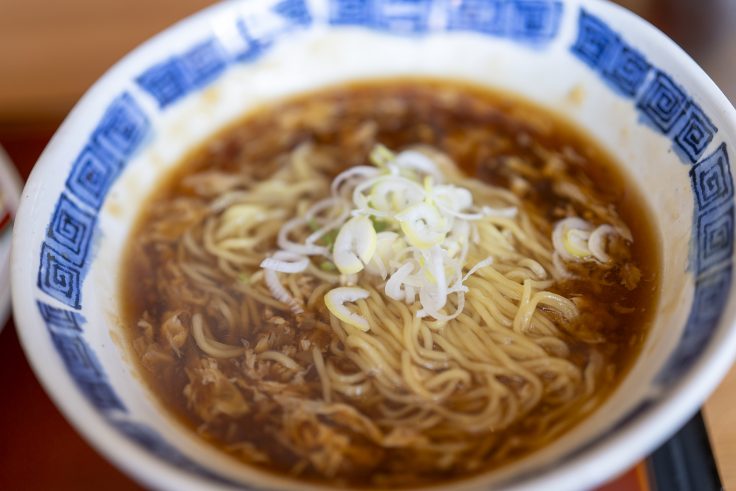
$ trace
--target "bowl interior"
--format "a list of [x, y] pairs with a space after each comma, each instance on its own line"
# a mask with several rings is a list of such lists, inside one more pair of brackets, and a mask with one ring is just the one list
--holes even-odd
[[733, 187], [728, 154], [736, 132], [732, 107], [697, 66], [659, 32], [617, 7], [600, 2], [536, 0], [442, 2], [398, 0], [346, 1], [285, 0], [220, 4], [177, 25], [132, 53], [103, 77], [80, 102], [42, 156], [27, 185], [15, 232], [13, 278], [15, 312], [24, 345], [37, 373], [67, 417], [107, 456], [148, 484], [171, 489], [242, 484], [279, 488], [311, 487], [242, 466], [217, 452], [167, 415], [142, 384], [126, 348], [119, 312], [120, 260], [131, 226], [157, 181], [195, 145], [253, 108], [282, 97], [348, 81], [407, 76], [453, 78], [510, 91], [559, 113], [585, 129], [617, 159], [641, 189], [652, 212], [662, 245], [661, 290], [655, 323], [635, 366], [602, 408], [551, 445], [493, 473], [456, 484], [460, 487], [492, 484], [532, 488], [540, 482], [568, 489], [586, 488], [624, 468], [650, 450], [690, 415], [723, 375], [734, 352], [731, 264], [733, 253]]

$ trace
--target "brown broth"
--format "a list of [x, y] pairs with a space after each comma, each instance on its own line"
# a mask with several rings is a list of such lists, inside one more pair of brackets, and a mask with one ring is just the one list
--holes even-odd
[[[173, 306], [160, 304], [153, 276], [166, 265], [157, 263], [153, 254], [137, 245], [136, 238], [149, 230], [152, 210], [176, 196], [192, 195], [192, 190], [183, 184], [186, 176], [204, 168], [218, 168], [227, 173], [237, 173], [245, 161], [256, 178], [267, 178], [275, 168], [275, 157], [307, 140], [351, 149], [350, 139], [365, 121], [375, 121], [376, 140], [393, 149], [426, 142], [446, 153], [468, 174], [499, 186], [514, 189], [514, 180], [510, 158], [517, 158], [533, 166], [544, 167], [540, 152], [562, 158], [568, 171], [593, 189], [602, 202], [613, 206], [632, 232], [631, 260], [641, 271], [641, 281], [631, 291], [619, 283], [595, 287], [581, 281], [559, 282], [552, 290], [566, 296], [589, 295], [597, 301], [588, 318], [607, 339], [603, 351], [608, 367], [600, 393], [606, 395], [613, 391], [637, 357], [648, 331], [659, 291], [660, 247], [651, 216], [636, 186], [609, 154], [581, 130], [560, 117], [517, 97], [456, 81], [420, 79], [395, 79], [338, 86], [264, 106], [214, 136], [186, 157], [156, 189], [130, 236], [122, 269], [121, 306], [130, 344], [134, 347], [143, 330], [136, 325], [145, 312], [160, 313]], [[164, 370], [153, 372], [134, 354], [147, 385], [169, 412], [196, 431], [201, 419], [189, 410], [182, 392], [188, 380], [183, 365], [186, 354]], [[533, 433], [533, 423], [507, 427], [505, 435], [539, 440], [539, 445], [530, 445], [471, 472], [458, 473], [413, 469], [411, 460], [401, 463], [414, 478], [404, 476], [388, 482], [393, 486], [437, 484], [447, 480], [467, 477], [508, 463], [547, 443], [545, 439]], [[584, 216], [587, 211], [554, 191], [554, 175], [527, 179], [524, 205], [551, 225], [572, 208]], [[275, 119], [298, 113], [316, 101], [324, 102], [325, 114], [297, 124], [287, 132], [275, 128]], [[370, 475], [365, 473], [329, 480], [307, 471], [298, 478], [359, 487], [370, 484]], [[283, 461], [264, 467], [278, 473], [287, 473], [296, 460], [286, 452], [273, 447], [271, 454], [282, 456]], [[571, 359], [585, 360], [588, 352], [587, 344], [570, 341]], [[365, 153], [342, 155], [346, 166], [364, 163]], [[270, 435], [263, 433], [252, 439], [256, 446], [271, 447]], [[542, 415], [554, 408], [539, 406], [527, 418]], [[226, 452], [227, 444], [210, 435], [208, 440]], [[251, 433], [258, 433], [258, 421], [248, 421]], [[188, 343], [182, 348], [186, 352], [197, 348]]]

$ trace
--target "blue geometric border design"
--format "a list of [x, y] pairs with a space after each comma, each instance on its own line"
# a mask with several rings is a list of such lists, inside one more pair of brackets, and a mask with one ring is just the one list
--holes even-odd
[[730, 295], [733, 277], [734, 223], [734, 187], [730, 168], [727, 144], [723, 143], [711, 154], [691, 167], [690, 175], [695, 203], [691, 268], [696, 278], [693, 302], [683, 334], [676, 350], [656, 378], [657, 382], [664, 386], [674, 383], [700, 358], [717, 326]]
[[67, 179], [66, 185], [70, 192], [85, 204], [98, 211], [110, 187], [120, 172], [121, 162], [114, 158], [103, 150], [93, 145], [88, 145], [77, 158]]
[[86, 322], [83, 316], [76, 312], [55, 307], [41, 301], [37, 301], [39, 311], [46, 324], [51, 340], [78, 388], [97, 409], [104, 412], [111, 411], [126, 412], [126, 408], [110, 385], [94, 353], [83, 338], [83, 326]]
[[647, 87], [642, 98], [638, 101], [637, 106], [643, 115], [656, 125], [662, 133], [667, 134], [676, 125], [678, 118], [682, 115], [682, 111], [687, 101], [687, 97], [683, 89], [676, 84], [667, 74], [657, 70], [653, 80]]
[[695, 163], [711, 142], [718, 130], [699, 106], [690, 101], [687, 106], [680, 120], [681, 128], [676, 130], [674, 139], [674, 143], [681, 153], [685, 155], [692, 163]]
[[284, 0], [273, 6], [273, 11], [279, 14], [283, 17], [292, 21], [295, 25], [299, 25], [304, 27], [308, 26], [312, 23], [313, 18], [305, 0]]
[[188, 75], [188, 81], [195, 87], [201, 87], [207, 85], [218, 77], [225, 69], [227, 65], [227, 54], [224, 49], [216, 39], [212, 38], [196, 45], [184, 53], [181, 58], [181, 63], [184, 73]]
[[200, 42], [186, 51], [155, 64], [136, 77], [136, 84], [157, 101], [159, 108], [163, 109], [177, 102], [194, 91], [208, 85], [219, 77], [232, 62], [250, 62], [258, 58], [274, 43], [276, 38], [294, 29], [307, 27], [312, 23], [313, 18], [305, 0], [284, 0], [272, 6], [272, 11], [282, 19], [283, 23], [274, 32], [253, 34], [243, 18], [239, 18], [236, 25], [245, 47], [237, 53], [229, 53], [216, 37], [211, 37]]
[[46, 243], [60, 253], [67, 261], [76, 266], [83, 266], [90, 244], [93, 230], [96, 223], [96, 216], [80, 208], [68, 197], [67, 193], [63, 193], [60, 197], [48, 228]]
[[39, 311], [49, 330], [62, 333], [71, 334], [82, 331], [82, 326], [86, 321], [82, 315], [77, 312], [53, 307], [40, 301], [37, 301]]
[[652, 67], [645, 57], [637, 50], [623, 41], [618, 34], [611, 29], [601, 20], [581, 9], [579, 21], [579, 28], [577, 38], [570, 51], [591, 68], [600, 74], [605, 82], [618, 93], [628, 98], [635, 97], [650, 74]]
[[77, 312], [56, 307], [38, 300], [37, 305], [52, 341], [74, 383], [89, 402], [103, 414], [116, 429], [150, 452], [177, 467], [224, 484], [235, 485], [236, 483], [203, 467], [182, 454], [174, 447], [168, 443], [155, 431], [140, 423], [118, 419], [129, 412], [109, 382], [94, 352], [85, 341], [83, 334], [86, 321], [82, 315]]
[[702, 212], [706, 212], [712, 209], [726, 206], [734, 200], [734, 189], [726, 143], [722, 143], [715, 152], [692, 167], [690, 171], [692, 186], [696, 201], [696, 208]]
[[456, 31], [474, 31], [485, 34], [502, 37], [506, 31], [506, 0], [467, 0], [466, 1], [449, 4], [447, 16], [448, 20], [448, 29]]
[[618, 35], [612, 30], [603, 21], [581, 9], [580, 14], [577, 39], [571, 48], [572, 53], [596, 71], [600, 71], [607, 67], [613, 57], [620, 48], [620, 40]]
[[701, 214], [697, 219], [697, 254], [696, 271], [700, 273], [705, 272], [716, 266], [729, 262], [733, 253], [734, 215], [734, 208], [731, 206], [725, 209], [720, 208], [708, 213]]
[[130, 158], [142, 142], [149, 129], [149, 121], [145, 114], [136, 101], [129, 93], [125, 92], [112, 101], [92, 135], [92, 142], [101, 149], [122, 160]]
[[729, 296], [732, 283], [732, 268], [729, 263], [725, 268], [711, 272], [697, 279], [692, 307], [683, 333], [677, 348], [656, 378], [656, 382], [662, 385], [667, 386], [679, 380], [700, 357], [708, 343], [719, 322]]
[[82, 284], [90, 263], [89, 256], [96, 229], [97, 214], [113, 181], [117, 178], [126, 162], [139, 149], [150, 130], [150, 122], [140, 106], [129, 93], [124, 92], [110, 103], [93, 131], [89, 140], [75, 160], [48, 226], [39, 258], [39, 268], [37, 284], [40, 290], [70, 307], [77, 309], [81, 308], [81, 292]]
[[508, 3], [509, 15], [509, 26], [508, 37], [517, 42], [536, 44], [543, 44], [555, 38], [558, 32], [563, 11], [562, 3], [555, 1], [525, 0], [518, 0]]
[[154, 98], [162, 109], [176, 102], [193, 91], [209, 84], [219, 77], [225, 70], [232, 59], [225, 49], [217, 39], [213, 37], [201, 42], [179, 55], [170, 58], [152, 66], [136, 78], [137, 84]]
[[171, 58], [153, 66], [141, 74], [136, 80], [139, 86], [155, 98], [162, 109], [179, 100], [192, 91], [209, 83], [224, 71], [228, 61], [225, 57], [225, 51], [213, 37], [180, 56]]
[[143, 424], [134, 421], [124, 420], [115, 420], [110, 422], [122, 433], [148, 451], [173, 465], [177, 467], [202, 476], [223, 484], [234, 485], [239, 489], [249, 490], [253, 488], [247, 487], [212, 472], [193, 461], [183, 454], [176, 448], [163, 439], [156, 431]]
[[613, 87], [620, 93], [630, 97], [634, 97], [643, 85], [651, 70], [651, 65], [642, 54], [633, 48], [622, 44], [609, 65], [604, 67], [603, 72], [603, 76], [609, 83]]
[[257, 59], [264, 54], [267, 49], [271, 47], [273, 43], [273, 39], [265, 39], [254, 37], [243, 19], [238, 19], [236, 26], [245, 46], [240, 52], [235, 55], [236, 60], [243, 63], [249, 63]]
[[50, 331], [51, 338], [57, 350], [61, 355], [67, 369], [82, 392], [95, 407], [102, 411], [126, 411], [125, 407], [106, 379], [93, 352], [81, 336], [67, 336], [54, 331]]
[[[732, 288], [734, 225], [734, 187], [726, 143], [721, 143], [716, 151], [699, 161], [714, 139], [718, 129], [703, 110], [670, 75], [652, 65], [623, 40], [621, 36], [600, 19], [581, 8], [579, 12], [577, 38], [570, 51], [596, 72], [621, 95], [634, 101], [642, 121], [671, 140], [673, 149], [683, 163], [691, 165], [690, 176], [694, 199], [693, 229], [690, 254], [691, 260], [690, 268], [695, 276], [695, 290], [690, 312], [682, 337], [675, 351], [655, 379], [661, 389], [668, 389], [701, 357], [718, 325]], [[637, 415], [651, 407], [658, 396], [653, 396], [631, 413]], [[621, 428], [632, 419], [631, 414], [614, 427]], [[603, 435], [588, 444], [595, 445], [608, 435]]]
[[577, 39], [570, 48], [572, 53], [597, 73], [620, 94], [634, 101], [643, 121], [671, 140], [673, 149], [684, 163], [693, 164], [689, 172], [694, 197], [693, 238], [691, 247], [692, 269], [696, 279], [693, 303], [682, 339], [667, 365], [657, 377], [659, 384], [669, 384], [692, 365], [701, 354], [717, 325], [731, 289], [732, 279], [732, 258], [734, 250], [734, 189], [727, 146], [724, 142], [710, 155], [698, 161], [713, 141], [718, 129], [703, 110], [670, 75], [650, 64], [645, 57], [626, 43], [618, 34], [599, 18], [580, 8]]
[[420, 35], [429, 32], [433, 8], [445, 8], [444, 16], [447, 20], [447, 29], [451, 31], [470, 31], [509, 39], [517, 42], [542, 47], [558, 35], [563, 9], [562, 1], [554, 0], [469, 0], [448, 2], [442, 5], [422, 0], [345, 0], [329, 2], [328, 20], [331, 25], [340, 26], [356, 26], [386, 31], [396, 35]]
[[394, 34], [419, 34], [427, 32], [429, 25], [429, 19], [432, 3], [421, 0], [374, 0], [373, 5], [373, 18], [371, 27], [388, 31]]
[[179, 58], [172, 58], [171, 59], [161, 62], [153, 66], [141, 74], [136, 80], [138, 84], [158, 101], [159, 105], [162, 109], [182, 98], [186, 95], [191, 88]]
[[81, 304], [80, 300], [81, 294], [82, 273], [79, 267], [75, 266], [64, 258], [62, 254], [52, 248], [43, 242], [40, 258], [40, 262], [37, 285], [41, 291], [58, 300], [66, 305], [76, 309], [81, 309]]
[[509, 39], [515, 42], [537, 46], [544, 46], [558, 35], [563, 9], [562, 3], [558, 1], [544, 0], [466, 0], [462, 2], [449, 2], [447, 6], [447, 30], [452, 31], [469, 31]]
[[330, 1], [328, 18], [330, 24], [335, 25], [370, 26], [374, 23], [373, 18], [373, 8], [372, 1], [362, 0], [346, 0], [344, 1]]
[[724, 142], [711, 154], [693, 166], [690, 171], [691, 184], [695, 201], [695, 217], [694, 221], [695, 239], [694, 262], [693, 269], [697, 278], [712, 270], [730, 268], [734, 247], [734, 188], [730, 168], [728, 148]]
[[643, 121], [649, 124], [671, 139], [673, 147], [684, 162], [695, 163], [711, 143], [718, 129], [698, 104], [689, 98], [685, 90], [663, 71], [655, 67], [637, 50], [625, 42], [620, 35], [599, 18], [582, 9], [579, 14], [577, 38], [570, 49], [573, 54], [601, 76], [602, 80], [621, 95], [634, 101]]

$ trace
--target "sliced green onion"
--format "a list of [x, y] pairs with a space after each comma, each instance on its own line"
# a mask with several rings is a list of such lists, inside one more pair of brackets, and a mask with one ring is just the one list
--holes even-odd
[[376, 144], [373, 148], [369, 156], [369, 160], [376, 166], [380, 168], [384, 168], [391, 162], [395, 159], [395, 154], [385, 146], [381, 144]]
[[370, 328], [368, 321], [363, 317], [349, 310], [345, 305], [345, 303], [367, 298], [370, 292], [361, 288], [353, 287], [339, 287], [329, 291], [324, 298], [325, 304], [329, 311], [339, 319], [344, 322], [363, 331], [368, 331]]

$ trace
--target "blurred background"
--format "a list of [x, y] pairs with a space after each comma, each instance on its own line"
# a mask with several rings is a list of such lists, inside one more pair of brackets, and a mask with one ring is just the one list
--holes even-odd
[[[0, 0], [0, 140], [24, 179], [63, 118], [92, 83], [125, 54], [160, 30], [214, 2], [210, 0]], [[0, 408], [0, 489], [95, 489], [137, 489], [136, 485], [99, 457], [62, 418], [35, 379], [21, 351], [11, 320], [0, 336], [0, 388], [4, 389]], [[644, 17], [665, 32], [698, 62], [734, 103], [736, 96], [736, 0], [618, 0], [620, 4]], [[724, 488], [736, 490], [736, 412], [732, 408], [736, 398], [736, 369], [702, 410]], [[642, 465], [608, 485], [606, 489], [612, 491], [642, 490]], [[664, 450], [689, 457], [688, 449], [674, 446]], [[705, 489], [700, 481], [681, 489]], [[672, 478], [684, 483], [687, 479], [673, 474]]]
[[[71, 108], [87, 88], [117, 60], [143, 41], [170, 24], [214, 2], [210, 0], [83, 0], [0, 0], [0, 125], [37, 124], [55, 125]], [[706, 71], [732, 100], [736, 99], [736, 0], [619, 0], [621, 4], [646, 18], [667, 33], [703, 66]]]

